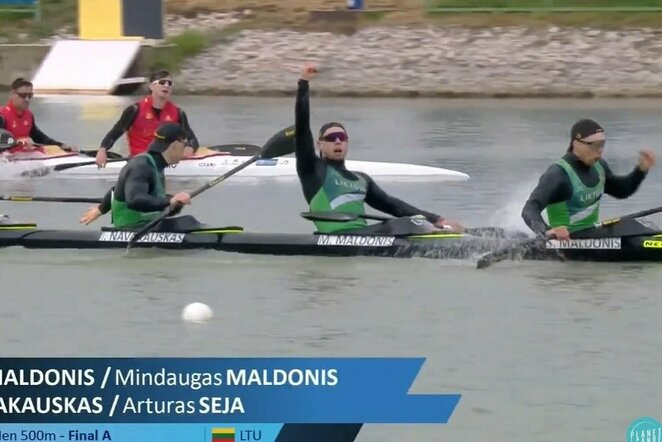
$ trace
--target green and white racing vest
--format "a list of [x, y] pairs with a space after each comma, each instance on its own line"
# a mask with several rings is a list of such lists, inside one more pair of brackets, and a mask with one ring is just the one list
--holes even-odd
[[569, 200], [549, 205], [546, 209], [549, 223], [552, 228], [562, 226], [566, 226], [570, 232], [591, 226], [599, 221], [599, 206], [601, 197], [604, 193], [605, 181], [605, 172], [603, 167], [598, 160], [592, 167], [599, 174], [599, 182], [593, 187], [587, 187], [581, 180], [569, 163], [563, 159], [559, 159], [555, 163], [562, 167], [569, 177], [572, 185], [572, 196]]
[[[150, 212], [141, 212], [128, 208], [126, 202], [116, 200], [113, 191], [111, 203], [111, 215], [112, 223], [115, 228], [134, 228], [146, 224], [162, 214], [158, 211]], [[137, 156], [145, 156], [152, 167], [154, 172], [156, 187], [151, 194], [154, 196], [163, 198], [167, 197], [155, 162], [151, 155], [145, 154], [141, 154]]]
[[[361, 176], [357, 174], [358, 180], [349, 180], [345, 177], [333, 167], [327, 165], [325, 179], [321, 188], [310, 201], [309, 205], [310, 211], [330, 211], [355, 214], [365, 214], [364, 203], [367, 191], [367, 181]], [[368, 226], [364, 218], [357, 218], [356, 220], [344, 222], [315, 221], [315, 225], [318, 231], [322, 233], [330, 233], [351, 230]]]

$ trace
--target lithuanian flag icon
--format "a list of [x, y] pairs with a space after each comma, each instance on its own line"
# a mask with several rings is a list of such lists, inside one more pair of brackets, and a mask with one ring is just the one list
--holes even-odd
[[212, 428], [212, 442], [235, 442], [235, 428]]

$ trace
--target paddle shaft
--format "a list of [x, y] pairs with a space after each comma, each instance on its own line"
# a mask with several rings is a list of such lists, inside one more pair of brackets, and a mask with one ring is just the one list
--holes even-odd
[[76, 203], [101, 203], [102, 199], [97, 198], [75, 197], [51, 197], [29, 196], [0, 196], [0, 200], [16, 202], [53, 202]]
[[623, 220], [639, 218], [660, 212], [662, 212], [662, 206], [654, 208], [645, 210], [632, 214], [617, 218], [608, 219], [604, 221], [598, 223], [585, 229], [577, 230], [580, 231], [585, 230], [589, 230], [594, 228], [598, 228], [617, 223]]
[[262, 157], [259, 154], [252, 157], [247, 161], [239, 165], [227, 172], [223, 175], [216, 178], [190, 193], [191, 199], [206, 190], [220, 183], [229, 177], [242, 170], [247, 167]]
[[[231, 144], [216, 145], [208, 147], [208, 149], [216, 151], [227, 150], [232, 150], [233, 148], [242, 147], [254, 149], [256, 148], [259, 149], [260, 147], [256, 145], [248, 144], [242, 144], [235, 143]], [[82, 167], [96, 164], [96, 161], [84, 161], [84, 162], [61, 164], [53, 166], [52, 167], [54, 171], [60, 171], [78, 167]], [[130, 157], [120, 157], [118, 158], [112, 158], [107, 160], [106, 163], [129, 161]], [[95, 155], [97, 151], [84, 151], [83, 153], [90, 156]]]
[[[195, 197], [204, 191], [220, 183], [226, 179], [247, 167], [261, 158], [272, 158], [288, 154], [293, 152], [295, 148], [293, 141], [295, 132], [292, 126], [290, 126], [273, 135], [265, 144], [261, 149], [259, 153], [253, 156], [247, 161], [239, 165], [222, 175], [212, 180], [189, 194], [191, 198]], [[127, 250], [137, 241], [164, 219], [174, 214], [181, 204], [178, 203], [171, 206], [155, 219], [142, 228], [134, 234], [127, 244]]]
[[[60, 171], [72, 168], [86, 166], [90, 165], [94, 165], [97, 163], [94, 161], [85, 161], [87, 162], [72, 163], [55, 165], [53, 168], [54, 171]], [[118, 158], [114, 159], [110, 159], [106, 161], [106, 163], [127, 161], [131, 158]]]
[[[326, 212], [305, 212], [301, 213], [301, 216], [308, 220], [328, 222], [345, 222], [352, 221], [358, 218], [372, 219], [386, 222], [404, 218], [393, 217], [389, 217], [381, 215], [357, 214], [338, 212]], [[474, 228], [465, 228], [464, 233], [469, 235], [482, 236], [489, 232], [499, 235], [506, 235], [505, 229], [496, 227], [478, 227]], [[442, 230], [453, 230], [449, 227], [446, 227]]]
[[[503, 260], [510, 256], [513, 251], [532, 246], [541, 242], [551, 239], [539, 234], [536, 238], [524, 240], [520, 243], [501, 251], [488, 254], [479, 259], [477, 263], [477, 269], [485, 268], [495, 263]], [[583, 233], [615, 224], [628, 219], [635, 219], [657, 213], [662, 211], [662, 206], [649, 209], [620, 217], [608, 219], [594, 224], [590, 226], [577, 230], [571, 233]]]
[[[191, 198], [196, 196], [208, 189], [220, 183], [231, 176], [255, 162], [260, 158], [260, 155], [255, 155], [249, 160], [239, 165], [222, 175], [210, 181], [204, 185], [190, 193], [189, 194]], [[127, 248], [140, 239], [161, 221], [175, 213], [181, 204], [177, 203], [172, 205], [156, 218], [146, 225], [135, 234], [127, 244]]]

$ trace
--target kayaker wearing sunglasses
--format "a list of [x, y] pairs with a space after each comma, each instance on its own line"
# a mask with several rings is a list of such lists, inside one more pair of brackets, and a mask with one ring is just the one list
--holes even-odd
[[164, 69], [151, 74], [149, 78], [149, 87], [151, 94], [126, 108], [119, 119], [103, 139], [96, 156], [96, 164], [100, 167], [105, 167], [107, 160], [107, 151], [111, 149], [115, 142], [126, 132], [129, 146], [129, 153], [131, 157], [147, 151], [157, 129], [161, 123], [170, 122], [180, 123], [187, 135], [187, 149], [184, 156], [191, 156], [199, 146], [198, 140], [190, 126], [185, 112], [171, 101], [172, 91], [174, 84], [171, 74]]
[[[153, 140], [150, 144], [147, 152], [132, 157], [121, 170], [116, 183], [106, 194], [101, 203], [88, 209], [79, 221], [84, 224], [89, 224], [104, 214], [111, 212], [113, 227], [120, 229], [138, 229], [154, 219], [170, 206], [175, 208], [179, 202], [181, 205], [190, 204], [190, 194], [183, 192], [178, 193], [173, 196], [166, 193], [166, 181], [164, 169], [170, 165], [177, 164], [182, 158], [185, 147], [186, 135], [182, 127], [175, 123], [163, 123], [158, 127]], [[159, 226], [164, 228], [185, 229], [187, 225], [194, 225], [198, 222], [189, 216], [174, 218], [166, 218]]]
[[[575, 123], [571, 130], [571, 140], [566, 154], [549, 167], [541, 177], [537, 186], [533, 191], [525, 205], [521, 214], [524, 221], [534, 232], [561, 240], [568, 240], [571, 232], [591, 225], [599, 221], [599, 210], [601, 198], [605, 193], [615, 198], [624, 199], [635, 193], [646, 176], [648, 171], [655, 163], [655, 153], [647, 149], [640, 151], [638, 164], [630, 174], [623, 176], [616, 176], [602, 157], [606, 140], [605, 131], [596, 121], [584, 119]], [[541, 213], [545, 209], [550, 223], [544, 222]]]
[[44, 153], [44, 149], [40, 146], [35, 146], [35, 144], [48, 145], [56, 145], [67, 151], [75, 150], [76, 149], [50, 137], [40, 130], [36, 123], [34, 115], [29, 108], [34, 95], [32, 82], [20, 77], [12, 81], [10, 99], [4, 107], [0, 108], [0, 128], [8, 130], [17, 141], [14, 146], [6, 150], [7, 153], [14, 154], [25, 152], [38, 151]]
[[[297, 171], [305, 197], [312, 212], [329, 211], [354, 214], [364, 214], [364, 204], [395, 217], [410, 217], [422, 214], [435, 228], [462, 231], [463, 227], [459, 223], [445, 219], [439, 215], [421, 210], [386, 193], [365, 173], [348, 171], [345, 166], [349, 138], [344, 126], [337, 122], [326, 123], [320, 129], [316, 143], [320, 153], [316, 154], [314, 141], [310, 125], [309, 82], [317, 73], [316, 65], [305, 62], [299, 82], [295, 108], [295, 135]], [[364, 219], [358, 216], [355, 220], [343, 222], [315, 221], [317, 231], [324, 233], [341, 232], [384, 234], [392, 233], [392, 226], [388, 223], [376, 224], [369, 227]]]

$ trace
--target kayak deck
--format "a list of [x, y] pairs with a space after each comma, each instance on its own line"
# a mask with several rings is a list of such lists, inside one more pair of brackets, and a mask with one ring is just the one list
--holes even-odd
[[[521, 238], [513, 238], [440, 233], [408, 236], [409, 237], [354, 235], [311, 234], [290, 234], [246, 232], [240, 227], [229, 226], [188, 233], [154, 232], [148, 234], [135, 244], [133, 248], [152, 248], [178, 250], [212, 250], [237, 253], [291, 256], [322, 256], [335, 257], [366, 256], [400, 258], [419, 257], [433, 259], [471, 259], [481, 254], [515, 246], [521, 243]], [[516, 248], [513, 253], [522, 259], [540, 260], [635, 261], [662, 261], [662, 231], [648, 234], [618, 237], [573, 240], [569, 243], [550, 242], [543, 246], [526, 249]], [[18, 246], [30, 249], [124, 249], [134, 233], [128, 231], [42, 230], [33, 225], [24, 225], [13, 229], [9, 226], [0, 226], [0, 247]]]

